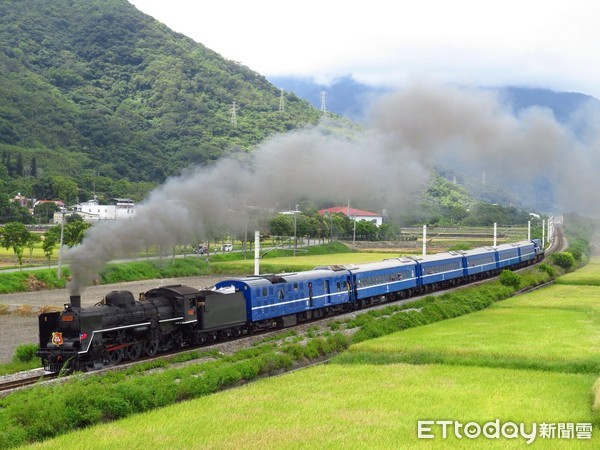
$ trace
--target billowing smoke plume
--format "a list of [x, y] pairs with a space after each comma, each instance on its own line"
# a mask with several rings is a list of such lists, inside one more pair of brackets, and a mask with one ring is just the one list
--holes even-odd
[[[482, 169], [507, 183], [527, 183], [530, 179], [541, 177], [552, 181], [558, 197], [583, 208], [597, 190], [598, 153], [577, 142], [566, 128], [560, 125], [548, 110], [532, 109], [518, 117], [513, 116], [491, 93], [417, 84], [409, 89], [380, 99], [370, 110], [370, 128], [363, 132], [347, 133], [348, 137], [333, 134], [327, 125], [278, 136], [267, 141], [257, 148], [250, 159], [225, 159], [208, 168], [199, 168], [184, 176], [172, 179], [151, 193], [146, 201], [136, 207], [136, 215], [132, 219], [99, 224], [90, 229], [82, 244], [67, 253], [73, 277], [70, 290], [77, 292], [90, 283], [107, 262], [121, 256], [133, 254], [154, 245], [169, 246], [193, 241], [225, 227], [231, 230], [243, 230], [245, 205], [256, 205], [269, 208], [292, 206], [301, 199], [341, 202], [378, 199], [387, 210], [399, 209], [428, 182], [432, 167], [447, 163], [458, 167]], [[587, 138], [592, 147], [598, 147], [600, 134], [590, 128]], [[586, 190], [577, 188], [586, 183]]]

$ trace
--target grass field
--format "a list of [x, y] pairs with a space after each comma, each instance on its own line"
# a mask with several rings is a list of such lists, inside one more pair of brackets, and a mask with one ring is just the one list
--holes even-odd
[[442, 439], [440, 426], [431, 429], [435, 439], [421, 440], [416, 436], [418, 420], [444, 420], [484, 424], [491, 422], [524, 424], [527, 433], [542, 423], [560, 425], [593, 424], [592, 440], [573, 437], [536, 438], [531, 448], [597, 448], [600, 444], [600, 383], [595, 386], [600, 366], [600, 289], [593, 280], [600, 277], [600, 264], [595, 260], [584, 273], [588, 285], [560, 285], [503, 301], [484, 311], [401, 332], [355, 345], [328, 364], [302, 370], [108, 424], [66, 435], [40, 444], [35, 448], [436, 448], [522, 448], [528, 446], [521, 434], [512, 439], [457, 438], [452, 430], [447, 439]]
[[[392, 254], [384, 252], [357, 252], [355, 253], [341, 253], [333, 254], [311, 255], [305, 256], [300, 253], [297, 256], [270, 258], [264, 261], [271, 265], [278, 265], [282, 266], [297, 265], [303, 265], [312, 268], [318, 266], [331, 265], [354, 264], [373, 262], [400, 256], [399, 254]], [[254, 263], [253, 259], [248, 259], [244, 261], [238, 260], [227, 262], [223, 262], [219, 264], [236, 264], [234, 265], [244, 264], [249, 267], [253, 267]]]
[[600, 373], [600, 304], [598, 300], [599, 288], [591, 287], [556, 286], [526, 295], [499, 302], [485, 310], [450, 320], [408, 330], [352, 346], [348, 352], [340, 357], [370, 361], [423, 363], [428, 362], [498, 367], [529, 368], [578, 373]]
[[[590, 385], [595, 376], [438, 365], [419, 365], [394, 364], [382, 366], [333, 364], [303, 370], [283, 376], [260, 381], [246, 386], [67, 435], [46, 442], [34, 448], [212, 448], [216, 449], [343, 448], [514, 448], [526, 447], [525, 439], [459, 439], [453, 436], [442, 441], [440, 429], [434, 430], [437, 439], [417, 440], [417, 424], [419, 420], [455, 420], [464, 423], [474, 421], [481, 424], [498, 419], [502, 422], [524, 422], [529, 433], [533, 423], [549, 423], [564, 422], [589, 423], [593, 420], [589, 408]], [[533, 448], [594, 448], [599, 441], [538, 439]]]
[[600, 257], [591, 258], [587, 265], [576, 271], [568, 274], [558, 279], [556, 284], [582, 285], [600, 286]]

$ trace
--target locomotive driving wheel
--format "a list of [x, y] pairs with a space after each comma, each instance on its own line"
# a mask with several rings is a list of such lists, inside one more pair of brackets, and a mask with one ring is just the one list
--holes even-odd
[[108, 352], [109, 362], [112, 366], [113, 365], [119, 364], [122, 360], [124, 355], [123, 349], [119, 349]]
[[146, 355], [151, 357], [156, 355], [158, 353], [159, 347], [159, 341], [156, 339], [151, 339], [145, 342], [144, 343], [144, 351]]
[[128, 359], [132, 361], [134, 361], [140, 358], [144, 349], [142, 343], [134, 343], [125, 348], [125, 353]]

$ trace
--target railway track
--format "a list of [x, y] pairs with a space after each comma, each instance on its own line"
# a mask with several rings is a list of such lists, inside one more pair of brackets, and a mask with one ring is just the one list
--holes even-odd
[[[250, 347], [273, 335], [281, 333], [283, 329], [276, 329], [249, 335], [245, 335], [224, 341], [206, 344], [198, 347], [164, 353], [157, 356], [155, 358], [164, 358], [188, 351], [207, 350], [215, 350], [226, 353], [239, 349]], [[301, 335], [308, 327], [326, 327], [329, 322], [346, 319], [369, 310], [383, 308], [391, 304], [400, 304], [412, 302], [433, 293], [430, 293], [392, 302], [386, 302], [378, 304], [359, 310], [306, 322], [290, 329], [297, 330]], [[28, 386], [57, 377], [55, 374], [39, 374], [5, 381], [7, 377], [0, 377], [0, 395], [11, 390]], [[562, 229], [557, 227], [554, 239], [546, 250], [546, 254], [563, 251], [567, 245]], [[134, 362], [129, 361], [113, 366], [108, 366], [92, 373], [96, 373], [106, 370], [122, 370], [134, 364], [145, 362], [154, 358], [147, 357]], [[536, 288], [523, 290], [519, 294], [550, 285], [552, 281]], [[457, 287], [439, 291], [444, 292], [452, 291], [463, 288], [465, 284]], [[491, 280], [487, 279], [468, 284], [473, 286]]]
[[43, 373], [41, 375], [38, 373], [34, 375], [24, 376], [21, 374], [17, 374], [13, 377], [4, 377], [0, 383], [0, 395], [7, 393], [16, 389], [25, 387], [33, 385], [39, 382], [53, 379], [57, 377], [57, 374]]

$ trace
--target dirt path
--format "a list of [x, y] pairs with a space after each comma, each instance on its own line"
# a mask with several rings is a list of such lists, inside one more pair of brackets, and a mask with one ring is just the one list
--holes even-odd
[[[86, 289], [81, 296], [82, 306], [91, 306], [103, 299], [108, 292], [115, 290], [131, 290], [136, 298], [138, 293], [160, 286], [172, 284], [186, 284], [198, 288], [208, 288], [226, 277], [205, 276], [201, 277], [175, 278], [171, 279], [158, 279], [97, 286], [93, 286]], [[38, 343], [38, 319], [37, 314], [29, 316], [20, 316], [13, 314], [0, 315], [0, 363], [5, 363], [11, 360], [16, 347], [22, 343]], [[53, 290], [14, 294], [0, 294], [0, 303], [8, 306], [11, 311], [20, 307], [29, 306], [35, 311], [44, 306], [56, 306], [62, 308], [64, 304], [69, 303], [69, 293], [67, 289]]]

